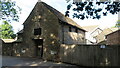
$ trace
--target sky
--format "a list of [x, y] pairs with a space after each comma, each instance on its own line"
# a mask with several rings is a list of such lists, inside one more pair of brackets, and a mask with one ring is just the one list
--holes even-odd
[[[22, 29], [23, 29], [23, 25], [22, 25], [32, 10], [37, 2], [39, 1], [37, 0], [23, 0], [25, 1], [21, 0], [13, 0], [17, 2], [15, 3], [20, 7], [21, 7], [22, 10], [20, 16], [19, 22], [12, 22], [11, 24], [13, 27], [15, 33], [16, 33]], [[71, 15], [70, 19], [71, 18], [77, 23], [81, 26], [97, 25], [103, 29], [109, 27], [113, 27], [118, 19], [118, 14], [114, 15], [110, 14], [107, 16], [105, 16], [98, 20], [96, 19], [85, 19], [83, 20], [74, 18], [74, 20]], [[62, 13], [65, 14], [65, 12], [67, 8], [66, 8], [68, 4], [67, 2], [66, 4], [66, 0], [41, 0], [44, 2], [56, 9]]]

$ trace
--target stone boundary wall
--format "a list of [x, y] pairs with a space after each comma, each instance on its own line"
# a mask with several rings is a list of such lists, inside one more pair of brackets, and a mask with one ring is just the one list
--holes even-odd
[[5, 56], [12, 56], [12, 55], [13, 49], [12, 51], [13, 47], [13, 44], [11, 43], [3, 43], [2, 46], [2, 55]]

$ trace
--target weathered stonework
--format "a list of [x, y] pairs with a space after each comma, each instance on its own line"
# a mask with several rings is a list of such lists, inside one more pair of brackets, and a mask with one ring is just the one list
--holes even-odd
[[12, 56], [12, 53], [13, 49], [12, 51], [13, 46], [12, 43], [4, 43], [3, 41], [2, 46], [2, 55], [7, 56]]
[[[36, 46], [34, 42], [34, 39], [43, 39], [43, 55], [44, 59], [55, 59], [53, 58], [55, 55], [51, 55], [51, 51], [55, 51], [57, 55], [58, 51], [59, 53], [59, 45], [60, 43], [58, 42], [59, 40], [58, 32], [59, 28], [58, 18], [44, 6], [41, 4], [37, 4], [33, 11], [32, 12], [29, 16], [27, 20], [26, 20], [24, 24], [23, 35], [23, 40], [24, 42], [22, 44], [24, 48], [25, 46], [26, 51], [24, 55], [23, 53], [23, 56], [36, 57], [35, 52], [36, 48], [34, 47]], [[34, 30], [35, 28], [39, 28], [43, 29], [41, 31], [41, 35], [39, 35], [35, 36], [34, 34]], [[38, 17], [40, 17], [39, 21], [38, 18]]]

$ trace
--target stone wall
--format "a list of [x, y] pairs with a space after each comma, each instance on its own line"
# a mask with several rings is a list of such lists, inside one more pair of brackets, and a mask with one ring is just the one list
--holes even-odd
[[13, 53], [12, 47], [13, 49], [13, 44], [11, 43], [3, 43], [2, 46], [2, 55], [5, 56], [12, 56], [12, 51]]
[[78, 65], [85, 66], [120, 66], [120, 57], [119, 59], [120, 55], [120, 49], [119, 51], [120, 45], [113, 46], [109, 46], [93, 45], [67, 45], [63, 44], [61, 45], [60, 54], [61, 62], [64, 62]]
[[13, 45], [12, 51], [13, 50], [12, 52], [12, 56], [16, 56], [20, 57], [23, 53], [22, 52], [22, 47], [21, 42], [14, 42]]
[[[59, 45], [59, 32], [57, 32], [61, 29], [59, 29], [59, 25], [58, 18], [49, 10], [44, 6], [41, 4], [37, 4], [36, 6], [31, 13], [27, 19], [24, 24], [23, 35], [23, 39], [22, 48], [26, 49], [25, 50], [25, 53], [21, 55], [23, 56], [26, 57], [36, 57], [36, 50], [35, 46], [36, 44], [34, 43], [34, 39], [43, 39], [43, 59], [51, 60], [52, 58], [52, 60], [56, 58], [57, 56], [58, 58], [58, 53], [60, 48], [59, 47], [60, 43]], [[37, 28], [41, 28], [41, 35], [34, 35], [34, 29], [36, 29]]]
[[19, 42], [16, 43], [16, 42], [12, 43], [3, 43], [2, 46], [2, 55], [5, 56], [20, 56], [22, 54], [21, 50], [22, 46], [21, 48], [21, 43]]

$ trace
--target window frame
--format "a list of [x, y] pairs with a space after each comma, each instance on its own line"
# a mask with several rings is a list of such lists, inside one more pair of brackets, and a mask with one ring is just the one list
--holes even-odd
[[72, 28], [73, 27], [69, 26], [69, 32], [72, 32]]
[[78, 29], [76, 28], [75, 27], [75, 32], [78, 33]]
[[35, 28], [34, 31], [34, 35], [41, 35], [42, 30], [41, 32], [41, 30], [43, 29], [39, 28]]

